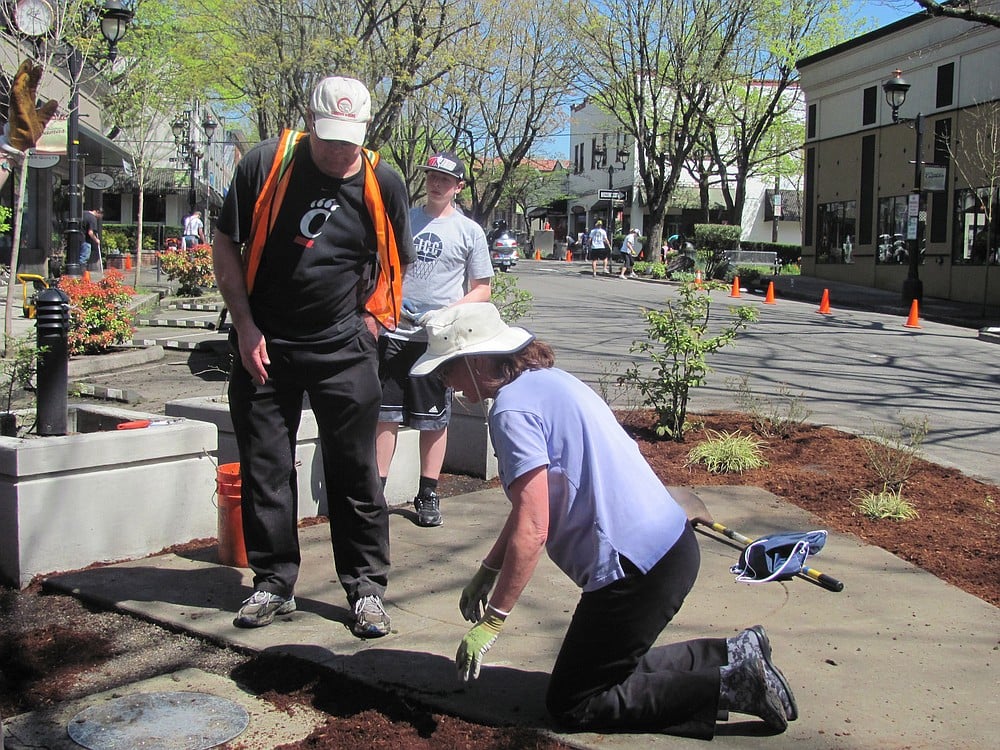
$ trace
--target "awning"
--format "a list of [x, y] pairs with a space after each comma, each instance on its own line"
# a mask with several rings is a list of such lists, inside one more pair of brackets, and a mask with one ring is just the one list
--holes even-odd
[[526, 215], [528, 219], [537, 219], [546, 217], [549, 213], [549, 208], [544, 206], [540, 206], [529, 209]]

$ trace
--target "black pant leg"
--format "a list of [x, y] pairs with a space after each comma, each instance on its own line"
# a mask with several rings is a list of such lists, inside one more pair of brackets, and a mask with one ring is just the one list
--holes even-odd
[[378, 474], [375, 456], [375, 436], [381, 399], [375, 339], [362, 328], [356, 337], [331, 353], [302, 355], [299, 361], [301, 371], [309, 375], [308, 394], [318, 427], [324, 467], [334, 556], [339, 577], [350, 601], [371, 594], [383, 596], [387, 584], [389, 565], [389, 532], [388, 511]]
[[563, 723], [574, 728], [653, 730], [686, 736], [712, 737], [718, 705], [719, 678], [718, 667], [726, 662], [725, 639], [702, 639], [649, 649], [679, 609], [697, 576], [701, 556], [693, 533], [689, 527], [675, 545], [646, 575], [635, 574], [581, 597], [554, 667], [547, 695], [547, 708]]
[[297, 477], [294, 464], [296, 437], [302, 411], [302, 388], [294, 381], [292, 369], [278, 348], [270, 348], [269, 380], [263, 385], [254, 383], [236, 355], [229, 382], [229, 406], [240, 457], [242, 490], [242, 518], [248, 561], [254, 572], [254, 587], [284, 596], [291, 596], [297, 579], [300, 561], [297, 522]]

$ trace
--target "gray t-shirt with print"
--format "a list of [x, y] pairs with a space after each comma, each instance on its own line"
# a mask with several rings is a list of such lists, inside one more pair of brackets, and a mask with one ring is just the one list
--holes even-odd
[[[465, 296], [471, 280], [491, 278], [494, 274], [484, 231], [479, 225], [457, 210], [442, 218], [430, 218], [421, 207], [411, 209], [410, 220], [416, 259], [407, 269], [403, 281], [403, 293], [404, 305], [418, 315], [450, 305]], [[399, 338], [420, 339], [424, 337], [423, 328], [417, 329], [404, 319], [393, 335]]]

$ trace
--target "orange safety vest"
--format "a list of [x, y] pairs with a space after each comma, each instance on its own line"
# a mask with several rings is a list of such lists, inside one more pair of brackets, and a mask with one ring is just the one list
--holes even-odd
[[[364, 308], [389, 330], [395, 330], [400, 318], [402, 297], [402, 279], [395, 231], [386, 213], [381, 190], [374, 170], [381, 156], [376, 152], [364, 148], [364, 201], [375, 228], [378, 258], [376, 285]], [[251, 294], [265, 243], [275, 223], [290, 182], [295, 150], [306, 133], [284, 129], [279, 140], [277, 150], [269, 172], [254, 207], [251, 229], [243, 253], [247, 293]]]

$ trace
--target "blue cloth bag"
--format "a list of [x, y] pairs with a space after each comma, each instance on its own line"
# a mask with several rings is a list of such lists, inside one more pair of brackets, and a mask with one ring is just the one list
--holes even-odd
[[826, 529], [807, 532], [781, 532], [754, 540], [742, 552], [738, 563], [731, 567], [731, 572], [737, 575], [737, 582], [760, 583], [791, 578], [806, 567], [806, 561], [809, 555], [818, 553], [825, 544], [827, 536]]

